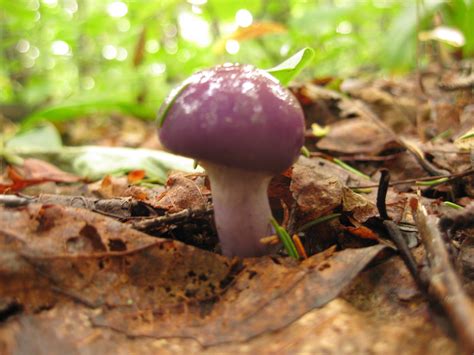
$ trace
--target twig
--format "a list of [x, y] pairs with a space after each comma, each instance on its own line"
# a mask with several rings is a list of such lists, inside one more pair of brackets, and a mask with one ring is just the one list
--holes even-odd
[[464, 76], [456, 78], [450, 82], [439, 82], [438, 85], [439, 88], [445, 91], [454, 91], [459, 90], [474, 89], [474, 74], [472, 74], [468, 76]]
[[434, 166], [424, 158], [422, 153], [412, 144], [405, 140], [401, 138], [394, 132], [392, 128], [385, 123], [362, 102], [357, 100], [355, 103], [356, 108], [358, 109], [361, 116], [365, 115], [367, 117], [376, 125], [387, 133], [392, 139], [410, 152], [415, 158], [420, 165], [431, 175], [445, 175], [450, 173], [440, 169], [438, 169]]
[[[388, 155], [375, 156], [363, 154], [347, 155], [345, 155], [337, 156], [337, 158], [343, 161], [371, 161], [369, 162], [375, 161], [373, 162], [384, 161], [393, 160], [397, 158], [402, 152], [392, 154]], [[318, 157], [324, 155], [324, 153], [318, 152], [312, 152], [311, 151], [310, 156], [314, 156]]]
[[[438, 179], [443, 178], [449, 178], [445, 182], [449, 182], [453, 180], [471, 175], [474, 175], [474, 169], [470, 169], [463, 172], [449, 175], [442, 175], [434, 176], [422, 177], [411, 179], [402, 180], [391, 182], [390, 181], [389, 186], [403, 185], [406, 184], [415, 183], [418, 181], [429, 181]], [[370, 184], [372, 185], [354, 186], [349, 186], [349, 188], [354, 189], [374, 188], [380, 186], [377, 184]]]
[[46, 194], [43, 194], [37, 197], [9, 195], [0, 195], [0, 204], [4, 204], [7, 207], [18, 207], [32, 203], [61, 205], [78, 208], [86, 209], [115, 218], [120, 219], [128, 218], [133, 215], [133, 211], [140, 207], [144, 207], [152, 210], [151, 206], [149, 206], [144, 202], [132, 199], [133, 198], [117, 198], [107, 199], [89, 198], [81, 196], [70, 196]]
[[141, 219], [137, 221], [132, 220], [128, 221], [134, 229], [141, 231], [147, 231], [155, 229], [165, 225], [173, 224], [182, 222], [190, 219], [206, 217], [213, 213], [213, 208], [208, 208], [204, 209], [196, 210], [186, 209], [179, 212], [163, 216], [155, 217], [151, 218]]
[[418, 147], [404, 139], [400, 139], [403, 145], [408, 151], [415, 159], [426, 172], [433, 176], [442, 175], [447, 175], [451, 172], [441, 169], [437, 168], [424, 157], [424, 154]]
[[429, 286], [429, 292], [437, 301], [442, 306], [455, 330], [464, 349], [469, 353], [474, 352], [474, 306], [466, 294], [459, 279], [452, 266], [442, 237], [437, 227], [437, 218], [433, 216], [428, 215], [425, 208], [415, 200], [411, 204], [413, 212], [422, 242], [426, 250], [426, 254], [430, 267], [428, 282]]
[[0, 195], [0, 204], [2, 204], [6, 206], [11, 208], [20, 207], [26, 205], [30, 203], [34, 203], [34, 198], [26, 197], [21, 197], [14, 195]]
[[383, 224], [392, 241], [394, 242], [401, 257], [410, 273], [420, 289], [426, 294], [426, 285], [421, 278], [416, 260], [410, 250], [407, 243], [400, 230], [400, 228], [397, 224], [390, 220], [386, 208], [386, 196], [390, 181], [390, 172], [386, 169], [382, 169], [377, 196], [377, 206], [380, 216], [383, 220]]
[[390, 220], [384, 220], [383, 223], [387, 230], [392, 240], [396, 246], [402, 259], [417, 285], [425, 295], [427, 291], [426, 288], [426, 284], [420, 275], [419, 269], [416, 261], [408, 246], [408, 245], [400, 230], [399, 226], [394, 222]]
[[102, 199], [87, 198], [80, 196], [42, 195], [38, 197], [28, 197], [30, 196], [21, 197], [14, 195], [0, 195], [0, 204], [4, 204], [7, 207], [18, 207], [32, 203], [49, 204], [55, 204], [86, 209], [123, 221], [127, 221], [135, 229], [141, 231], [147, 231], [158, 228], [167, 224], [180, 223], [190, 219], [199, 218], [211, 215], [213, 211], [212, 208], [197, 210], [186, 209], [179, 212], [163, 216], [139, 218], [130, 218], [133, 210], [139, 206], [145, 206], [153, 209], [145, 203], [128, 198]]

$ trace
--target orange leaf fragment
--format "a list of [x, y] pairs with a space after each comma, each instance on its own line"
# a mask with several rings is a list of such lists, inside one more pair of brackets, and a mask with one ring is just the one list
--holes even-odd
[[358, 237], [365, 239], [378, 240], [380, 239], [377, 233], [376, 233], [370, 229], [364, 226], [354, 227], [350, 227], [350, 226], [345, 229], [351, 234]]
[[129, 172], [127, 176], [128, 182], [131, 183], [136, 183], [144, 179], [144, 178], [146, 174], [145, 170], [134, 170], [130, 172]]
[[273, 22], [267, 21], [269, 22], [256, 22], [251, 25], [247, 27], [240, 27], [229, 36], [228, 39], [233, 39], [238, 41], [242, 41], [255, 38], [261, 37], [268, 34], [273, 34], [286, 32], [287, 30], [285, 26], [279, 23]]

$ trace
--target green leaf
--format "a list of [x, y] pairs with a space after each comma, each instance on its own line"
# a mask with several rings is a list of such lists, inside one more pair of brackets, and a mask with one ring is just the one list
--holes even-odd
[[370, 177], [351, 166], [339, 159], [335, 158], [334, 157], [333, 162], [346, 170], [355, 174], [365, 179], [370, 180]]
[[298, 229], [298, 232], [301, 232], [306, 230], [318, 224], [335, 219], [341, 216], [341, 214], [339, 213], [335, 213], [331, 214], [324, 216], [318, 218], [305, 224]]
[[282, 242], [289, 256], [293, 258], [298, 260], [300, 256], [299, 255], [295, 245], [293, 241], [287, 231], [277, 223], [277, 221], [272, 217], [270, 221], [276, 233]]
[[304, 156], [308, 158], [309, 158], [311, 153], [310, 152], [305, 146], [302, 146], [300, 153]]
[[274, 67], [266, 70], [278, 80], [279, 80], [282, 85], [287, 85], [292, 79], [298, 75], [301, 71], [313, 58], [315, 54], [313, 49], [306, 47], [295, 54], [280, 64]]
[[158, 127], [162, 127], [163, 124], [169, 111], [181, 93], [189, 86], [191, 82], [190, 81], [186, 81], [172, 91], [170, 95], [166, 98], [165, 102], [160, 110], [158, 114], [157, 123], [158, 121]]
[[7, 150], [14, 150], [18, 148], [24, 149], [25, 148], [54, 149], [58, 149], [62, 147], [62, 143], [60, 135], [56, 128], [52, 124], [47, 124], [34, 129], [22, 132], [16, 135], [12, 138], [6, 142], [5, 146]]
[[136, 104], [105, 99], [93, 100], [74, 102], [48, 107], [33, 113], [24, 119], [22, 123], [22, 128], [26, 129], [33, 126], [38, 123], [43, 121], [56, 122], [61, 122], [77, 118], [80, 118], [98, 112], [106, 112], [117, 111], [142, 118], [150, 118], [154, 116], [153, 110], [138, 104]]
[[188, 172], [203, 171], [200, 167], [193, 169], [193, 160], [162, 151], [146, 149], [121, 148], [96, 146], [62, 147], [51, 148], [16, 146], [4, 149], [4, 154], [10, 154], [22, 157], [36, 157], [50, 162], [58, 166], [62, 169], [92, 180], [97, 180], [102, 178], [107, 175], [121, 175], [134, 170], [145, 170], [148, 179], [162, 183], [166, 181], [168, 172], [172, 170], [178, 170]]
[[459, 140], [466, 140], [474, 137], [474, 130], [472, 130], [468, 132], [462, 136], [457, 139]]
[[443, 177], [437, 179], [426, 181], [416, 181], [415, 185], [416, 184], [418, 186], [435, 186], [446, 182], [450, 180], [449, 179], [448, 177]]
[[455, 203], [449, 201], [445, 201], [444, 203], [443, 201], [443, 205], [444, 205], [451, 208], [459, 210], [463, 210], [465, 208]]

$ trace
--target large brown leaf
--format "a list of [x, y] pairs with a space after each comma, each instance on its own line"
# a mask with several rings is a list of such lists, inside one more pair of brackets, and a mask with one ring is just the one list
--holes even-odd
[[337, 296], [378, 253], [382, 246], [359, 249], [349, 249], [335, 253], [325, 259], [317, 255], [299, 264], [287, 258], [230, 259], [173, 241], [152, 238], [108, 218], [83, 210], [58, 206], [31, 205], [21, 209], [0, 208], [0, 304], [15, 304], [27, 312], [63, 305], [68, 308], [70, 299], [101, 311], [93, 319], [93, 324], [115, 329], [133, 336], [145, 335], [158, 338], [167, 337], [188, 337], [198, 340], [201, 344], [209, 345], [232, 341], [244, 341], [266, 332], [280, 329], [290, 324], [312, 309], [322, 306]]

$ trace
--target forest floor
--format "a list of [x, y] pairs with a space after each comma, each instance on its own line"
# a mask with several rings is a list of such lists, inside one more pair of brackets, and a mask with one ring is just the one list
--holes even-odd
[[[209, 352], [300, 353], [455, 354], [474, 351], [474, 271], [474, 95], [474, 80], [461, 65], [450, 70], [435, 68], [398, 79], [319, 79], [291, 87], [306, 112], [306, 151], [292, 167], [271, 181], [269, 195], [274, 216], [302, 247], [298, 249], [299, 260], [289, 257], [283, 248], [275, 255], [257, 258], [225, 258], [220, 253], [213, 220], [211, 192], [205, 172], [171, 172], [164, 186], [148, 181], [145, 167], [120, 175], [106, 175], [93, 183], [40, 156], [27, 157], [15, 165], [4, 164], [0, 184], [0, 354], [57, 354]], [[66, 146], [97, 146], [160, 149], [155, 124], [119, 114], [87, 117], [54, 125]]]

